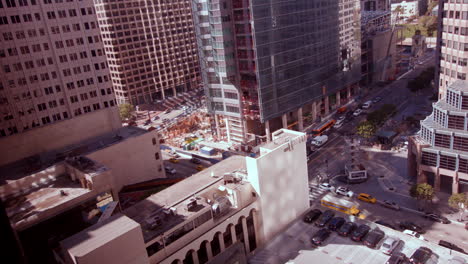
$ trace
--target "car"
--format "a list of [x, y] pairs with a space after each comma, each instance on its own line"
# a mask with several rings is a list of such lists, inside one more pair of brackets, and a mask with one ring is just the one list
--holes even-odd
[[333, 127], [336, 128], [340, 128], [344, 125], [344, 121], [337, 121], [334, 125]]
[[351, 222], [348, 222], [344, 224], [337, 230], [337, 232], [340, 236], [344, 236], [345, 237], [349, 235], [357, 226], [355, 223]]
[[395, 210], [400, 210], [400, 206], [396, 203], [392, 201], [391, 201], [386, 200], [382, 201], [381, 205], [384, 207], [389, 208]]
[[167, 114], [171, 112], [172, 110], [170, 108], [166, 110], [165, 109], [164, 113]]
[[319, 188], [324, 190], [333, 191], [335, 190], [335, 187], [328, 183], [321, 183], [319, 186]]
[[145, 126], [151, 124], [151, 120], [146, 120], [144, 123]]
[[198, 171], [201, 171], [205, 169], [205, 167], [201, 165], [197, 165], [195, 169]]
[[450, 224], [451, 222], [450, 220], [443, 216], [438, 215], [433, 213], [426, 213], [423, 217], [430, 220], [434, 220], [433, 221], [445, 224]]
[[311, 239], [311, 242], [316, 245], [318, 246], [322, 244], [330, 235], [331, 233], [331, 231], [325, 228], [323, 228], [321, 229], [315, 233]]
[[190, 163], [191, 162], [195, 164], [201, 164], [201, 160], [197, 158], [193, 157], [190, 159]]
[[381, 101], [383, 99], [379, 96], [375, 97], [372, 101], [373, 103], [377, 103]]
[[341, 227], [346, 221], [343, 217], [334, 217], [333, 220], [332, 218], [328, 224], [328, 229], [332, 230], [330, 231], [335, 231]]
[[372, 203], [376, 203], [377, 199], [368, 194], [364, 193], [360, 193], [357, 197], [358, 199], [363, 201], [365, 202]]
[[363, 240], [363, 239], [367, 234], [370, 230], [370, 227], [364, 224], [362, 224], [356, 228], [351, 234], [351, 240], [358, 242]]
[[405, 222], [400, 222], [399, 227], [402, 229], [406, 229], [414, 231], [419, 233], [423, 233], [423, 228], [418, 225], [412, 222], [408, 221], [403, 221]]
[[334, 212], [330, 210], [326, 210], [319, 218], [315, 223], [315, 225], [319, 227], [323, 227], [333, 218], [335, 214]]
[[382, 253], [389, 255], [396, 249], [400, 242], [400, 239], [398, 238], [391, 237], [387, 237], [383, 242], [381, 246], [381, 249]]
[[397, 253], [392, 254], [388, 260], [387, 260], [386, 264], [406, 264], [408, 259], [407, 259], [406, 255], [400, 252], [395, 252]]
[[432, 250], [426, 247], [419, 247], [411, 256], [409, 259], [410, 259], [410, 263], [415, 264], [425, 264], [427, 260], [429, 260], [432, 254]]
[[169, 162], [174, 163], [179, 163], [179, 160], [173, 157], [172, 156], [169, 160]]
[[153, 121], [156, 121], [160, 119], [160, 117], [158, 116], [154, 116], [153, 119]]
[[342, 186], [341, 186], [336, 189], [336, 194], [337, 194], [349, 197], [353, 197], [354, 193], [347, 188]]
[[353, 116], [358, 116], [363, 112], [362, 109], [357, 109], [353, 112]]
[[314, 209], [304, 215], [303, 221], [307, 223], [311, 223], [315, 221], [318, 217], [319, 218], [322, 213], [319, 209]]
[[452, 243], [444, 240], [440, 240], [438, 244], [439, 245], [443, 247], [444, 247], [457, 251], [464, 253], [466, 252], [463, 249]]
[[340, 116], [336, 119], [337, 124], [339, 122], [341, 122], [345, 121], [346, 117], [346, 115], [342, 115]]
[[176, 174], [176, 170], [173, 168], [169, 166], [165, 166], [165, 171], [170, 174]]
[[408, 235], [411, 236], [412, 236], [421, 240], [425, 240], [423, 236], [417, 232], [410, 230], [404, 230], [403, 233]]
[[372, 101], [368, 101], [366, 102], [362, 105], [362, 109], [369, 109], [372, 105]]
[[463, 258], [458, 256], [454, 256], [449, 262], [448, 264], [465, 264], [466, 262], [467, 261]]
[[168, 123], [171, 121], [167, 118], [165, 118], [161, 121], [164, 123]]
[[363, 242], [367, 247], [371, 248], [375, 248], [380, 241], [385, 237], [385, 233], [382, 231], [378, 229], [373, 229], [375, 230], [370, 231], [364, 239]]
[[375, 221], [376, 224], [382, 225], [395, 230], [399, 230], [396, 227], [389, 223], [381, 220]]

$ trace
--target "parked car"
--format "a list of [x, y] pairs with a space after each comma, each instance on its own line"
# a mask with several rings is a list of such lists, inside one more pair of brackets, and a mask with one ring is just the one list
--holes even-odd
[[397, 253], [392, 254], [390, 258], [387, 260], [386, 264], [406, 264], [408, 259], [407, 259], [406, 255], [400, 252], [395, 252]]
[[387, 237], [382, 244], [381, 249], [381, 251], [385, 254], [389, 255], [392, 254], [392, 253], [399, 244], [401, 239], [392, 237]]
[[337, 194], [349, 197], [353, 197], [354, 193], [347, 188], [342, 186], [341, 186], [336, 189], [336, 194]]
[[330, 210], [326, 210], [319, 218], [315, 223], [315, 225], [319, 227], [323, 227], [333, 218], [335, 214], [334, 212]]
[[146, 120], [144, 123], [145, 126], [149, 125], [150, 123], [151, 125], [151, 120]]
[[374, 223], [381, 225], [382, 225], [395, 230], [398, 230], [396, 227], [391, 224], [381, 220], [379, 220]]
[[425, 240], [423, 236], [417, 232], [410, 230], [404, 230], [403, 233], [408, 235], [411, 236], [412, 236], [421, 240]]
[[197, 158], [192, 157], [190, 160], [192, 163], [197, 164], [201, 164], [201, 160]]
[[466, 252], [463, 249], [452, 243], [444, 240], [440, 240], [438, 244], [443, 247], [444, 247], [457, 251], [464, 253]]
[[307, 223], [311, 223], [315, 221], [318, 217], [319, 218], [322, 213], [319, 209], [314, 209], [307, 213], [306, 213], [303, 219], [303, 221]]
[[396, 210], [400, 210], [400, 207], [396, 202], [385, 200], [380, 204], [384, 207], [385, 207]]
[[163, 112], [166, 114], [167, 114], [171, 112], [172, 110], [169, 108]]
[[196, 168], [197, 171], [201, 171], [205, 169], [206, 168], [202, 165], [197, 165]]
[[431, 257], [432, 253], [432, 250], [426, 247], [420, 247], [412, 254], [410, 258], [410, 262], [413, 264], [425, 264], [427, 260]]
[[362, 105], [362, 109], [369, 109], [372, 105], [372, 101], [368, 101], [366, 102]]
[[173, 168], [169, 166], [165, 166], [165, 171], [170, 174], [176, 174], [176, 170]]
[[363, 201], [365, 202], [372, 203], [376, 203], [377, 199], [368, 194], [364, 193], [360, 193], [357, 197], [358, 199]]
[[378, 96], [376, 97], [371, 101], [374, 103], [374, 104], [379, 102], [383, 99], [379, 96]]
[[370, 231], [364, 239], [363, 241], [366, 246], [370, 248], [375, 248], [380, 241], [384, 238], [385, 234], [384, 232], [378, 229], [373, 229], [375, 230]]
[[158, 116], [154, 116], [153, 119], [153, 121], [156, 121], [160, 119], [160, 117]]
[[358, 116], [362, 113], [362, 109], [357, 109], [353, 112], [353, 116]]
[[332, 218], [328, 224], [328, 229], [333, 230], [331, 231], [336, 231], [338, 229], [346, 222], [344, 218], [340, 217], [334, 217], [333, 220]]
[[449, 262], [448, 264], [465, 264], [466, 262], [467, 261], [463, 258], [458, 256], [454, 256]]
[[351, 236], [350, 236], [352, 240], [358, 242], [363, 240], [363, 239], [367, 234], [370, 230], [370, 227], [364, 224], [362, 224], [356, 228], [351, 234]]
[[311, 240], [312, 243], [318, 246], [320, 245], [330, 236], [331, 232], [331, 231], [325, 228], [323, 228], [321, 229], [315, 233]]
[[174, 163], [179, 163], [179, 160], [173, 157], [172, 156], [169, 160], [169, 162]]
[[337, 232], [340, 236], [345, 236], [345, 237], [349, 235], [357, 226], [355, 223], [351, 222], [347, 222], [340, 227]]
[[405, 229], [415, 231], [419, 233], [423, 233], [423, 228], [418, 225], [412, 222], [408, 221], [402, 221], [404, 222], [400, 222], [399, 226], [401, 229]]
[[335, 190], [335, 187], [328, 183], [321, 183], [319, 186], [319, 188], [324, 190], [333, 191]]
[[161, 121], [164, 123], [168, 123], [171, 121], [167, 118], [165, 118]]
[[424, 218], [435, 221], [441, 223], [446, 224], [450, 224], [451, 222], [446, 217], [442, 216], [432, 213], [425, 213], [427, 214], [423, 215]]

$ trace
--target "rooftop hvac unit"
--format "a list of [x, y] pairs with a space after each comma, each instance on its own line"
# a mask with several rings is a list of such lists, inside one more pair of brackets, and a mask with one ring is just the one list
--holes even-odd
[[161, 226], [162, 225], [162, 221], [160, 217], [158, 216], [155, 217], [150, 219], [147, 219], [146, 221], [148, 225], [149, 229], [155, 229]]
[[232, 206], [231, 203], [227, 197], [223, 196], [216, 198], [214, 203], [212, 206], [212, 210], [215, 215], [220, 214], [222, 214], [228, 211], [231, 207]]
[[192, 198], [192, 200], [191, 198], [187, 205], [187, 210], [190, 211], [196, 208], [197, 207], [197, 203], [196, 199]]
[[167, 216], [175, 216], [177, 211], [175, 207], [171, 207], [169, 208], [163, 209], [164, 214]]

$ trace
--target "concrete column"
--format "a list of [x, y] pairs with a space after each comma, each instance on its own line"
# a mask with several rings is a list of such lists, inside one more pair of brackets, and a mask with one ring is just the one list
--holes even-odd
[[227, 116], [225, 119], [226, 131], [226, 133], [228, 141], [229, 142], [231, 141], [230, 136], [229, 122]]
[[193, 263], [195, 264], [199, 264], [199, 261], [197, 251], [193, 250], [195, 251], [192, 251], [192, 255]]
[[235, 229], [235, 225], [231, 225], [230, 232], [231, 230], [231, 234], [233, 245], [237, 240]]
[[301, 106], [298, 110], [298, 114], [297, 112], [298, 118], [298, 130], [301, 131], [304, 129], [303, 126], [303, 109]]
[[219, 141], [221, 138], [221, 134], [220, 129], [219, 118], [217, 114], [214, 114], [215, 118], [216, 131], [218, 139]]
[[255, 233], [256, 245], [258, 249], [262, 244], [262, 236], [261, 238], [262, 232], [259, 227], [258, 218], [258, 213], [257, 211], [253, 211], [252, 214], [254, 227]]
[[177, 91], [175, 87], [173, 87], [173, 90], [172, 88], [174, 95], [174, 97], [177, 97]]
[[312, 104], [312, 122], [316, 122], [315, 121], [317, 118], [317, 105], [315, 101]]
[[248, 235], [248, 231], [247, 226], [246, 219], [244, 216], [242, 219], [242, 225], [244, 240], [244, 244], [247, 255], [248, 254], [250, 253], [250, 245]]
[[441, 191], [440, 190], [440, 186], [441, 178], [439, 170], [439, 169], [438, 167], [435, 175], [434, 188], [434, 190], [437, 192]]
[[458, 172], [455, 172], [455, 174], [453, 178], [452, 189], [452, 193], [459, 193], [459, 181]]
[[328, 115], [329, 113], [329, 98], [327, 94], [324, 99], [324, 105], [325, 111], [325, 115]]
[[339, 90], [336, 94], [336, 105], [338, 108], [341, 104], [341, 94]]
[[218, 236], [218, 238], [220, 246], [220, 252], [223, 252], [225, 250], [225, 246], [223, 234], [221, 233], [219, 233]]
[[270, 142], [271, 140], [271, 136], [269, 123], [268, 119], [265, 123], [265, 131], [267, 139], [267, 142]]
[[283, 128], [286, 128], [286, 130], [288, 125], [287, 120], [287, 114], [283, 114], [282, 117], [282, 124]]
[[351, 97], [351, 86], [348, 86], [347, 89], [347, 99], [350, 99]]
[[206, 251], [208, 259], [209, 262], [213, 257], [212, 249], [211, 247], [211, 243], [209, 242], [207, 243], [206, 244]]

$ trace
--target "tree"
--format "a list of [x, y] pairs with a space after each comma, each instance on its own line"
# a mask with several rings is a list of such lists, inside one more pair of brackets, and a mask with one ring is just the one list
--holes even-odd
[[462, 215], [464, 211], [468, 206], [468, 197], [467, 193], [457, 193], [451, 195], [448, 201], [448, 205], [453, 208], [457, 210], [461, 210], [460, 213], [460, 220], [462, 219]]
[[365, 138], [370, 138], [374, 135], [376, 131], [376, 127], [372, 122], [368, 121], [364, 121], [359, 124], [357, 128], [357, 134]]
[[420, 184], [416, 184], [411, 187], [410, 192], [410, 196], [424, 202], [432, 201], [433, 198], [435, 194], [434, 190], [432, 186], [426, 183], [422, 183]]
[[130, 104], [124, 103], [126, 104], [120, 104], [119, 107], [119, 113], [122, 120], [125, 120], [130, 118], [131, 117], [134, 110], [134, 106]]

